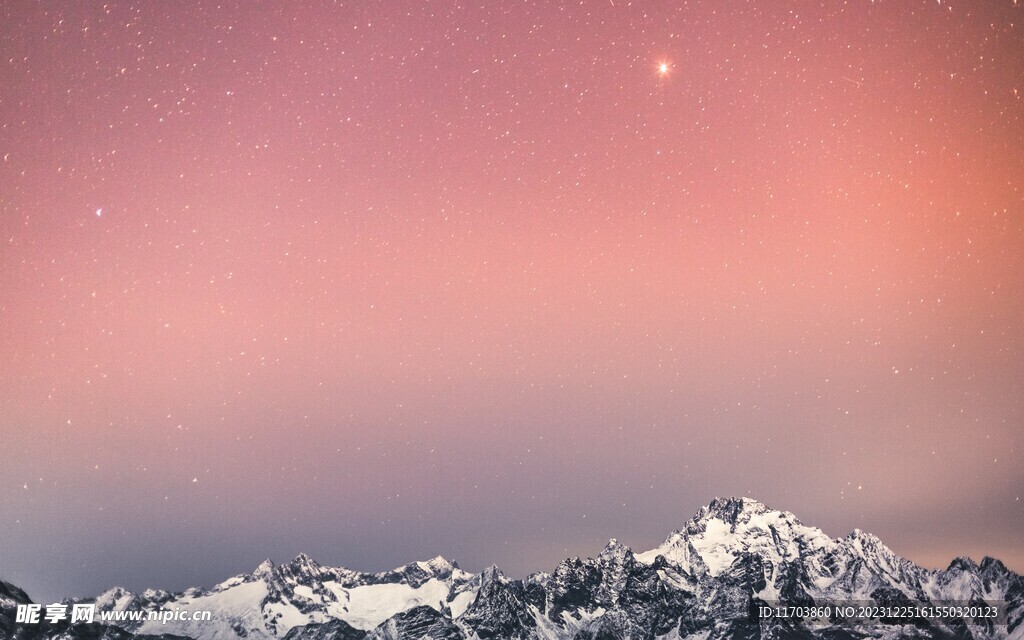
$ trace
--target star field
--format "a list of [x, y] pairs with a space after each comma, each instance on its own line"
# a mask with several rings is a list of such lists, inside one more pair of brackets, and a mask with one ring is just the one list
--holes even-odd
[[378, 570], [441, 553], [474, 571], [493, 561], [515, 576], [551, 567], [568, 554], [593, 555], [611, 535], [637, 548], [651, 548], [714, 496], [749, 495], [841, 536], [859, 526], [925, 567], [945, 566], [956, 555], [992, 555], [1022, 571], [1024, 392], [1024, 62], [1020, 5], [1010, 2], [584, 2], [133, 3], [3, 3], [0, 15], [0, 575], [39, 600], [96, 593], [112, 585], [174, 589], [203, 584], [303, 551], [325, 563]]

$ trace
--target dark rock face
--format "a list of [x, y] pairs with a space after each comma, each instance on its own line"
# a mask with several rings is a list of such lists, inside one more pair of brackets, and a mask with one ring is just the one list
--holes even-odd
[[517, 640], [533, 637], [532, 631], [536, 626], [536, 621], [531, 611], [523, 581], [507, 579], [495, 565], [483, 571], [476, 598], [459, 620], [482, 640], [497, 639]]
[[284, 636], [284, 640], [362, 640], [367, 635], [365, 631], [356, 629], [342, 620], [332, 620], [324, 623], [304, 625], [293, 628]]
[[432, 640], [463, 640], [464, 636], [458, 627], [448, 618], [433, 608], [424, 605], [413, 608], [398, 614], [383, 623], [366, 636], [366, 640], [418, 640], [428, 638]]
[[30, 598], [23, 590], [7, 582], [0, 581], [0, 638], [18, 638], [18, 626], [15, 621], [16, 619], [17, 605], [31, 603]]
[[[1024, 639], [1024, 579], [994, 559], [956, 559], [943, 571], [927, 571], [894, 554], [877, 538], [860, 530], [836, 540], [785, 512], [774, 511], [750, 499], [732, 498], [713, 501], [655, 550], [638, 554], [613, 539], [595, 558], [563, 560], [550, 574], [539, 573], [522, 580], [509, 579], [493, 566], [474, 577], [440, 557], [375, 575], [323, 566], [303, 555], [282, 566], [264, 563], [253, 573], [239, 576], [208, 591], [190, 590], [181, 595], [150, 591], [140, 596], [114, 588], [101, 598], [106, 607], [171, 607], [182, 597], [213, 597], [234, 585], [263, 581], [267, 595], [253, 606], [278, 612], [265, 619], [269, 637], [289, 640], [653, 640], [694, 636], [711, 640], [859, 640], [869, 638], [909, 638], [981, 640]], [[918, 603], [1004, 604], [1003, 619], [977, 621], [906, 618], [855, 624], [833, 620], [831, 624], [806, 625], [796, 621], [752, 617], [752, 607], [759, 604], [808, 605], [869, 600], [879, 605], [902, 606]], [[17, 605], [31, 602], [25, 592], [0, 581], [0, 640], [178, 640], [172, 636], [140, 636], [112, 625], [19, 625], [14, 622]], [[349, 612], [350, 596], [344, 589], [393, 584], [379, 593], [436, 593], [441, 581], [447, 586], [436, 603], [425, 595], [390, 604], [389, 618], [371, 630], [359, 629], [327, 612]], [[233, 622], [226, 632], [198, 636], [203, 640], [266, 639], [259, 631]], [[282, 632], [278, 626], [297, 614], [317, 621]], [[289, 618], [279, 612], [290, 606]]]
[[571, 558], [560, 563], [546, 585], [548, 617], [557, 622], [563, 612], [571, 612], [581, 609], [589, 611], [598, 605], [596, 595], [602, 581], [601, 569], [593, 562], [583, 562], [578, 558]]

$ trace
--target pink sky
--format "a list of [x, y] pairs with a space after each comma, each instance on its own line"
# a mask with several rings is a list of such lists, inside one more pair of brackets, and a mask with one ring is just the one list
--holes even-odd
[[475, 571], [494, 561], [514, 575], [550, 568], [565, 555], [595, 554], [612, 535], [637, 548], [652, 548], [714, 496], [750, 495], [839, 537], [856, 527], [877, 533], [895, 551], [926, 566], [943, 566], [956, 555], [993, 555], [1022, 571], [1024, 264], [1021, 9], [1012, 3], [601, 3], [571, 4], [392, 2], [340, 7], [4, 3], [0, 17], [0, 576], [43, 598], [91, 594], [110, 586], [181, 588], [226, 577], [303, 551], [326, 563], [378, 570], [443, 553]]

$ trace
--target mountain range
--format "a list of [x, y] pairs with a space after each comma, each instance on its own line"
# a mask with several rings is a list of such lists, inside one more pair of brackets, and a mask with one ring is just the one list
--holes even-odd
[[[32, 603], [23, 590], [0, 580], [0, 637], [15, 640], [598, 640], [694, 640], [788, 638], [832, 640], [868, 638], [955, 638], [1024, 640], [1024, 578], [988, 556], [979, 563], [958, 557], [944, 570], [927, 570], [895, 554], [873, 535], [857, 530], [836, 540], [792, 515], [747, 498], [714, 499], [656, 548], [639, 554], [612, 539], [595, 558], [566, 558], [550, 573], [534, 573], [524, 579], [507, 578], [495, 565], [473, 575], [442, 556], [375, 574], [321, 565], [303, 554], [283, 565], [265, 561], [249, 573], [240, 574], [210, 588], [193, 588], [177, 593], [155, 590], [136, 593], [114, 587], [93, 598], [65, 602], [96, 605], [95, 623], [16, 624], [17, 605]], [[762, 606], [833, 607], [843, 602], [851, 606], [971, 605], [999, 607], [998, 619], [927, 616], [873, 620], [849, 616], [806, 622], [754, 615]], [[155, 620], [100, 622], [100, 612], [162, 611], [211, 611], [211, 620]]]

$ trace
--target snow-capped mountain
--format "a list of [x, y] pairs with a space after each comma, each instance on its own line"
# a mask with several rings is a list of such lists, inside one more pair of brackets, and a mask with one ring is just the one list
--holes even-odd
[[213, 621], [148, 620], [138, 623], [120, 623], [129, 630], [138, 633], [173, 633], [200, 640], [223, 640], [241, 638], [264, 640], [283, 638], [296, 627], [339, 621], [356, 630], [369, 631], [395, 615], [421, 605], [447, 611], [449, 617], [462, 614], [475, 594], [474, 577], [441, 557], [425, 562], [412, 563], [383, 573], [363, 573], [347, 569], [322, 566], [304, 553], [293, 560], [277, 567], [268, 559], [250, 573], [237, 575], [209, 589], [194, 588], [176, 595], [154, 590], [135, 595], [120, 588], [108, 590], [94, 600], [98, 611], [114, 611], [176, 609], [191, 611], [214, 611], [216, 615]]
[[[208, 589], [195, 588], [182, 592], [108, 590], [94, 599], [98, 611], [212, 610], [212, 621], [119, 622], [109, 638], [143, 637], [147, 634], [168, 634], [199, 640], [641, 640], [741, 638], [974, 638], [1024, 640], [1024, 579], [988, 557], [979, 564], [959, 557], [944, 571], [926, 570], [894, 554], [876, 537], [858, 530], [836, 540], [786, 512], [774, 510], [746, 497], [714, 500], [656, 548], [639, 554], [613, 539], [595, 558], [563, 560], [551, 573], [536, 573], [523, 580], [510, 579], [494, 566], [474, 576], [441, 557], [374, 574], [322, 566], [303, 554], [280, 567], [267, 560], [250, 573], [238, 575]], [[988, 625], [960, 619], [919, 618], [881, 622], [826, 621], [807, 626], [786, 621], [753, 619], [750, 609], [759, 604], [821, 605], [848, 602], [887, 604], [932, 603], [997, 604], [1005, 614]], [[28, 598], [13, 586], [0, 583], [0, 638], [19, 632], [18, 640], [97, 637], [17, 629], [8, 604]]]

